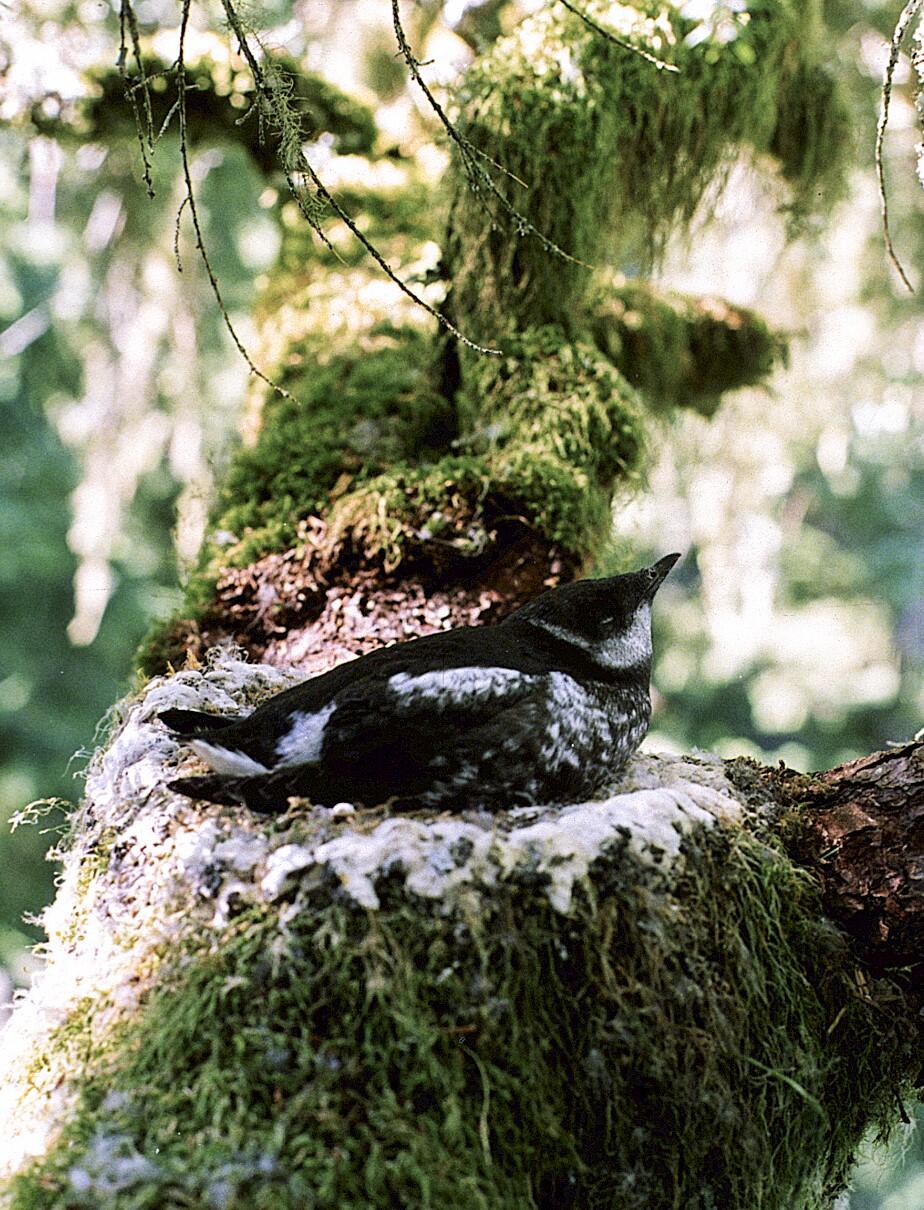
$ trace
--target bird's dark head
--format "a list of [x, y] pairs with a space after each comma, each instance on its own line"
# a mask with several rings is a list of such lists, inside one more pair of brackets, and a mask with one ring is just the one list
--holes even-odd
[[648, 666], [651, 658], [651, 606], [654, 595], [681, 555], [671, 553], [652, 565], [634, 572], [601, 579], [579, 581], [547, 592], [518, 611], [517, 616], [587, 650], [596, 662], [610, 669]]

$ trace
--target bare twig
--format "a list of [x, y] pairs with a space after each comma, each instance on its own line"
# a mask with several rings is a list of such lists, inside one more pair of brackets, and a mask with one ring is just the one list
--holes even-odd
[[476, 191], [480, 193], [482, 185], [514, 223], [518, 235], [530, 234], [536, 237], [547, 251], [566, 260], [589, 269], [593, 267], [564, 250], [541, 231], [504, 196], [491, 175], [479, 161], [485, 160], [521, 185], [525, 184], [475, 145], [454, 126], [420, 74], [420, 65], [409, 44], [400, 19], [400, 0], [392, 0], [393, 25], [399, 48], [413, 78], [438, 117], [458, 151], [466, 174]]
[[883, 151], [884, 138], [888, 120], [894, 74], [904, 36], [912, 20], [919, 10], [924, 0], [909, 0], [902, 11], [892, 35], [890, 46], [890, 53], [882, 88], [880, 112], [877, 127], [875, 146], [875, 162], [880, 201], [885, 246], [890, 260], [908, 290], [914, 294], [914, 289], [899, 260], [892, 241], [889, 219], [887, 192], [884, 172]]
[[271, 379], [256, 366], [238, 335], [225, 305], [217, 277], [212, 267], [206, 248], [201, 227], [189, 163], [187, 132], [185, 54], [185, 43], [191, 0], [183, 0], [176, 71], [177, 91], [177, 109], [179, 125], [181, 161], [186, 191], [185, 202], [189, 209], [196, 238], [196, 246], [204, 264], [211, 288], [226, 327], [238, 351], [253, 374], [284, 398], [291, 399], [291, 393]]
[[558, 0], [561, 4], [594, 31], [621, 48], [637, 55], [660, 70], [676, 73], [680, 73], [680, 67], [660, 59], [638, 46], [617, 37], [568, 0]]
[[[500, 355], [500, 350], [478, 344], [466, 336], [445, 316], [403, 282], [389, 265], [378, 250], [364, 234], [350, 215], [329, 192], [305, 154], [304, 149], [299, 142], [298, 146], [288, 148], [288, 158], [297, 160], [299, 170], [309, 177], [320, 200], [328, 205], [352, 233], [387, 276], [404, 294], [430, 314], [444, 327], [465, 345], [481, 353]], [[247, 34], [230, 0], [221, 0], [230, 28], [238, 42], [240, 50], [250, 69], [256, 91], [265, 102], [270, 113], [275, 113], [273, 86], [251, 48]], [[309, 220], [314, 230], [318, 231], [319, 217]], [[292, 167], [288, 168], [287, 179], [292, 189]], [[299, 192], [293, 189], [298, 202]], [[184, 0], [185, 7], [190, 0]]]
[[[137, 19], [130, 0], [122, 0], [119, 14], [120, 28], [120, 51], [117, 64], [132, 109], [143, 165], [143, 177], [148, 195], [152, 200], [155, 195], [151, 173], [151, 162], [149, 151], [153, 154], [154, 126], [149, 86], [142, 57]], [[128, 85], [128, 51], [126, 32], [127, 30], [140, 79], [135, 85]], [[137, 93], [141, 94], [144, 113], [143, 121]]]

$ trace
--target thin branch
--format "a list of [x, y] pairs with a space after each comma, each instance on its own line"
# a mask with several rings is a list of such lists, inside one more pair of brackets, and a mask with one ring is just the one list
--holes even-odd
[[890, 45], [890, 54], [881, 93], [881, 104], [875, 143], [875, 162], [880, 201], [885, 246], [890, 260], [908, 290], [914, 294], [914, 289], [899, 260], [891, 237], [883, 157], [884, 138], [888, 120], [894, 73], [900, 53], [901, 44], [908, 27], [920, 8], [924, 0], [909, 0], [902, 12], [894, 29]]
[[294, 398], [287, 390], [264, 374], [254, 363], [238, 335], [225, 305], [217, 277], [212, 267], [205, 245], [196, 203], [188, 155], [186, 99], [185, 44], [191, 0], [183, 0], [176, 73], [181, 162], [186, 190], [185, 202], [188, 206], [196, 238], [196, 246], [205, 267], [212, 291], [227, 329], [236, 347], [252, 373], [278, 394], [287, 399]]
[[419, 67], [428, 65], [431, 61], [423, 62], [417, 59], [408, 41], [401, 21], [399, 0], [392, 0], [393, 25], [400, 53], [407, 65], [415, 82], [421, 90], [430, 106], [434, 111], [451, 139], [456, 145], [466, 162], [469, 156], [481, 157], [525, 189], [526, 183], [461, 134], [451, 121], [419, 72]]
[[591, 29], [619, 47], [637, 55], [660, 70], [676, 73], [680, 73], [680, 67], [660, 59], [638, 46], [617, 37], [568, 0], [559, 0], [567, 10], [576, 16]]
[[[325, 187], [299, 142], [297, 152], [294, 147], [287, 148], [287, 155], [298, 160], [299, 169], [310, 178], [321, 201], [327, 203], [388, 277], [404, 294], [430, 314], [444, 327], [465, 345], [481, 353], [499, 355], [501, 350], [479, 345], [466, 336], [445, 316], [409, 287], [400, 279], [378, 250], [367, 238], [347, 211], [342, 207]], [[273, 86], [268, 80], [249, 43], [248, 37], [230, 0], [221, 0], [230, 29], [238, 41], [240, 50], [250, 69], [256, 91], [264, 99], [269, 112], [278, 116]], [[319, 218], [308, 218], [313, 230], [318, 231]], [[292, 188], [291, 167], [286, 176]], [[184, 0], [184, 10], [190, 1]], [[296, 201], [300, 193], [295, 190]]]
[[181, 221], [183, 212], [189, 201], [188, 193], [183, 198], [177, 211], [175, 219], [174, 236], [174, 249], [175, 261], [178, 273], [183, 272], [180, 248], [181, 228]]
[[409, 44], [400, 19], [400, 0], [392, 0], [393, 24], [398, 45], [412, 76], [436, 114], [459, 152], [466, 175], [477, 192], [483, 184], [515, 224], [518, 235], [533, 234], [548, 252], [588, 269], [593, 267], [564, 250], [541, 231], [504, 196], [491, 175], [477, 160], [484, 159], [520, 184], [525, 184], [475, 145], [454, 126], [420, 74], [420, 65]]
[[[148, 153], [149, 147], [153, 154], [154, 126], [148, 79], [146, 75], [142, 57], [137, 19], [130, 0], [121, 0], [119, 19], [120, 25], [120, 49], [117, 65], [132, 109], [143, 165], [143, 178], [149, 198], [155, 198], [155, 193], [151, 173], [151, 160]], [[126, 37], [127, 29], [140, 79], [136, 84], [130, 86], [128, 80], [128, 47]], [[137, 94], [139, 90], [143, 99], [144, 121], [139, 106]]]

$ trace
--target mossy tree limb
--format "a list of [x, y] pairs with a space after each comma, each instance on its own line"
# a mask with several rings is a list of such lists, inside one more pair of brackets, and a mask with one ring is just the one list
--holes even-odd
[[[460, 329], [502, 352], [487, 358], [442, 335], [387, 287], [333, 218], [323, 227], [340, 257], [287, 224], [281, 258], [260, 310], [263, 346], [256, 359], [293, 397], [281, 403], [264, 390], [255, 391], [250, 441], [226, 481], [186, 612], [148, 646], [142, 664], [152, 672], [227, 635], [262, 656], [279, 644], [267, 604], [294, 598], [274, 577], [280, 559], [305, 571], [304, 614], [287, 611], [283, 625], [330, 635], [323, 585], [346, 584], [372, 570], [383, 576], [389, 593], [411, 583], [456, 594], [447, 625], [467, 621], [499, 579], [512, 582], [526, 546], [538, 570], [532, 588], [588, 569], [607, 529], [614, 495], [629, 495], [642, 480], [655, 416], [686, 406], [711, 415], [724, 391], [763, 380], [784, 355], [784, 341], [756, 316], [719, 302], [658, 295], [642, 281], [613, 285], [623, 262], [652, 260], [667, 233], [688, 223], [706, 188], [746, 145], [778, 159], [798, 209], [835, 191], [844, 153], [843, 104], [824, 68], [816, 7], [775, 0], [749, 14], [728, 44], [693, 36], [694, 22], [654, 6], [590, 3], [583, 18], [564, 6], [550, 6], [489, 47], [466, 73], [452, 114], [463, 154], [450, 176], [448, 219], [434, 205], [442, 190], [410, 160], [370, 153], [364, 180], [343, 156], [331, 166], [333, 192], [391, 264], [411, 275]], [[680, 68], [669, 74], [617, 42], [627, 42]], [[223, 608], [231, 600], [248, 625], [224, 625]]]
[[798, 797], [803, 831], [799, 844], [800, 857], [818, 873], [824, 889], [825, 910], [851, 936], [864, 963], [875, 971], [910, 967], [910, 976], [924, 994], [924, 744], [918, 742], [865, 757], [809, 779], [780, 775], [781, 789]]
[[[798, 209], [814, 206], [841, 178], [846, 116], [836, 86], [821, 66], [819, 5], [782, 2], [753, 7], [722, 51], [707, 38], [691, 38], [693, 23], [677, 11], [654, 4], [625, 5], [591, 0], [581, 8], [595, 20], [596, 29], [562, 6], [546, 6], [476, 62], [465, 77], [460, 96], [460, 124], [465, 135], [524, 184], [522, 206], [530, 223], [573, 259], [550, 257], [547, 244], [523, 231], [510, 231], [487, 197], [460, 176], [454, 193], [447, 254], [453, 275], [453, 315], [486, 331], [551, 322], [580, 333], [594, 282], [586, 266], [618, 265], [627, 258], [653, 260], [670, 232], [689, 223], [705, 191], [745, 144], [774, 156], [793, 188], [793, 205]], [[674, 61], [680, 72], [669, 76], [606, 38], [599, 27]]]
[[394, 1207], [680, 1210], [746, 1206], [751, 1210], [828, 1210], [865, 1129], [893, 1121], [921, 1063], [920, 1000], [906, 982], [863, 966], [845, 935], [826, 919], [818, 880], [789, 850], [800, 832], [793, 781], [745, 762], [640, 756], [600, 802], [508, 814], [338, 813], [301, 804], [269, 824], [242, 810], [195, 806], [162, 788], [184, 753], [154, 716], [168, 705], [243, 709], [287, 682], [279, 671], [222, 657], [205, 669], [151, 682], [138, 700], [124, 703], [110, 743], [96, 758], [67, 854], [58, 901], [49, 913], [49, 964], [4, 1035], [9, 1077], [0, 1090], [5, 1198], [13, 1210], [213, 1206], [284, 1210]]

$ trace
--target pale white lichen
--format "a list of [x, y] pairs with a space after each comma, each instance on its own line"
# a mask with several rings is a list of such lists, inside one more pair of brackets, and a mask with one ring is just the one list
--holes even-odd
[[[272, 667], [248, 664], [231, 653], [218, 653], [204, 668], [152, 680], [138, 696], [121, 705], [108, 744], [93, 758], [58, 894], [44, 921], [49, 936], [47, 964], [14, 1010], [0, 1040], [7, 1067], [0, 1085], [0, 1176], [48, 1149], [73, 1104], [62, 1027], [84, 1012], [90, 1037], [99, 1041], [135, 1011], [142, 995], [155, 983], [161, 959], [194, 932], [213, 930], [217, 946], [236, 904], [250, 902], [278, 912], [281, 931], [312, 895], [336, 895], [366, 911], [378, 910], [383, 879], [434, 912], [477, 911], [480, 901], [504, 880], [528, 879], [558, 912], [568, 913], [577, 885], [592, 878], [594, 862], [617, 853], [651, 876], [669, 877], [683, 859], [683, 840], [697, 830], [738, 822], [743, 811], [718, 761], [637, 755], [603, 800], [563, 806], [520, 808], [492, 815], [479, 809], [476, 795], [469, 810], [455, 816], [424, 810], [392, 817], [339, 804], [332, 809], [296, 803], [282, 821], [268, 822], [246, 810], [193, 802], [166, 789], [166, 783], [195, 757], [155, 716], [169, 707], [244, 714], [268, 695], [287, 687], [294, 679]], [[74, 1172], [74, 1195], [91, 1197], [98, 1184], [92, 1171]]]

